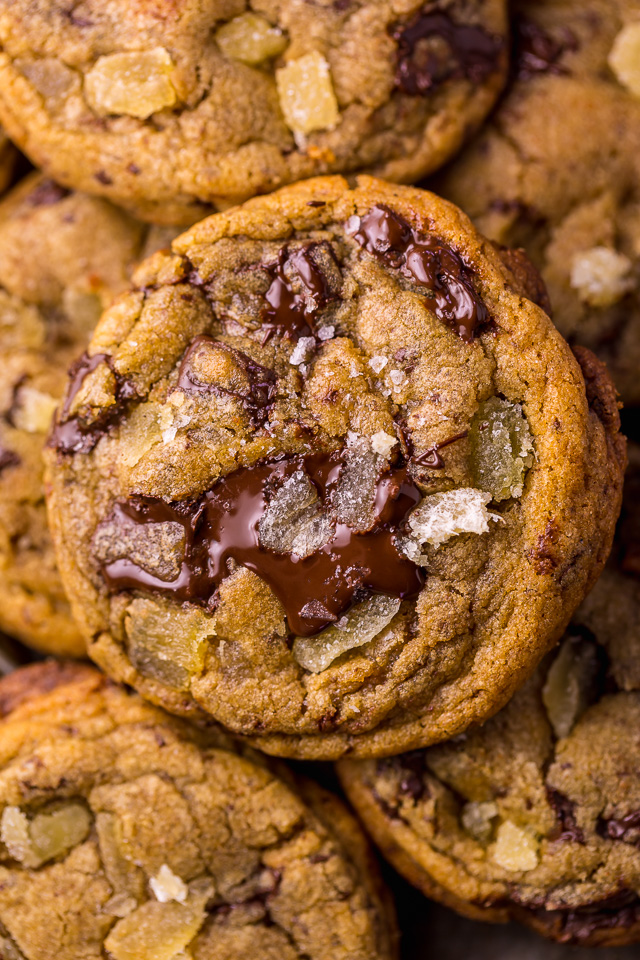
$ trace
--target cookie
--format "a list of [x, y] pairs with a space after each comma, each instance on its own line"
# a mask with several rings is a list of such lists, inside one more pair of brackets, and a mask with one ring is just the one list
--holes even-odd
[[509, 246], [523, 246], [546, 280], [558, 329], [572, 343], [580, 343], [594, 350], [607, 363], [625, 403], [640, 403], [640, 174], [640, 84], [637, 65], [640, 60], [640, 3], [636, 0], [545, 0], [541, 2], [518, 0], [514, 76], [507, 94], [480, 135], [432, 187], [462, 207], [487, 236]]
[[200, 732], [112, 684], [91, 667], [51, 661], [25, 668], [0, 681], [0, 754], [0, 954], [32, 960], [65, 960], [99, 956], [115, 960], [169, 960], [192, 957], [196, 960], [244, 960], [253, 955], [274, 960], [391, 960], [396, 956], [392, 911], [364, 835], [339, 801], [314, 784], [286, 782], [262, 764], [236, 750], [225, 735]]
[[497, 709], [559, 636], [608, 551], [618, 505], [624, 449], [614, 392], [603, 368], [585, 351], [580, 358], [589, 382], [546, 315], [520, 292], [515, 275], [457, 209], [425, 192], [363, 177], [353, 190], [339, 177], [310, 180], [204, 221], [138, 269], [134, 288], [105, 313], [86, 354], [76, 363], [47, 454], [50, 515], [60, 569], [92, 657], [106, 672], [174, 711], [208, 715], [270, 753], [311, 758], [390, 753], [445, 738]]
[[57, 0], [21, 0], [4, 6], [0, 20], [0, 119], [34, 163], [65, 185], [106, 197], [155, 222], [190, 224], [214, 207], [222, 208], [311, 175], [367, 169], [394, 180], [413, 181], [438, 168], [481, 123], [504, 84], [507, 60], [505, 0], [451, 0], [422, 4], [416, 0], [342, 0], [336, 3], [310, 4], [303, 0], [255, 4], [189, 1], [174, 5], [88, 0], [78, 11]]
[[338, 767], [349, 798], [384, 853], [405, 877], [433, 898], [470, 917], [497, 922], [516, 919], [560, 943], [615, 947], [640, 941], [640, 746], [637, 735], [640, 718], [640, 572], [626, 534], [640, 521], [636, 489], [640, 473], [640, 448], [632, 448], [629, 496], [611, 562], [575, 616], [563, 641], [504, 709], [484, 725], [442, 745], [380, 761], [342, 761]]
[[59, 577], [46, 522], [42, 472], [42, 451], [53, 411], [63, 393], [68, 365], [87, 342], [100, 313], [129, 282], [129, 270], [142, 253], [148, 229], [105, 201], [80, 194], [74, 194], [35, 173], [14, 189], [0, 204], [0, 357], [3, 371], [0, 392], [0, 628], [43, 651], [67, 655], [80, 655], [86, 647], [73, 621]]

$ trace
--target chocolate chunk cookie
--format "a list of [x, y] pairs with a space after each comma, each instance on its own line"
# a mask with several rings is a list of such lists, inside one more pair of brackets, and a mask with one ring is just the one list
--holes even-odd
[[[342, 761], [339, 768], [347, 793], [380, 847], [404, 876], [430, 896], [473, 918], [501, 922], [513, 917], [562, 943], [616, 946], [640, 941], [640, 741], [640, 570], [633, 558], [640, 546], [637, 484], [640, 477], [640, 448], [632, 448], [629, 494], [610, 564], [576, 615], [561, 644], [500, 713], [485, 724], [443, 745], [381, 761]], [[627, 536], [635, 528], [633, 543]]]
[[548, 287], [558, 328], [569, 341], [587, 345], [606, 361], [625, 403], [640, 403], [640, 121], [640, 3], [636, 0], [543, 0], [518, 0], [514, 76], [506, 97], [478, 138], [433, 186], [462, 207], [488, 236], [510, 246], [523, 246], [543, 274]]
[[497, 710], [558, 637], [609, 550], [619, 497], [624, 449], [613, 388], [602, 367], [586, 350], [580, 357], [589, 381], [546, 315], [520, 292], [515, 274], [458, 210], [428, 193], [363, 177], [355, 190], [338, 177], [308, 181], [202, 222], [138, 269], [134, 288], [103, 316], [86, 354], [76, 362], [48, 450], [50, 513], [62, 574], [93, 658], [110, 674], [174, 711], [206, 713], [269, 752], [313, 758], [391, 753], [444, 738]]
[[438, 168], [482, 122], [504, 84], [507, 60], [505, 0], [402, 0], [339, 0], [333, 3], [271, 0], [256, 3], [189, 0], [158, 4], [125, 0], [91, 0], [71, 6], [58, 0], [4, 0], [0, 5], [0, 117], [13, 137], [35, 163], [65, 185], [112, 199], [144, 218], [167, 223], [191, 224], [212, 205], [221, 208], [315, 174], [366, 169], [394, 180], [413, 181]]
[[254, 956], [271, 960], [391, 960], [396, 956], [392, 913], [366, 840], [345, 807], [314, 784], [286, 782], [250, 756], [239, 753], [224, 735], [200, 732], [112, 684], [92, 668], [50, 661], [25, 668], [0, 681], [0, 710], [4, 717], [0, 730], [0, 955], [25, 960], [72, 960], [96, 956], [117, 960], [242, 960]]
[[68, 365], [87, 342], [100, 313], [129, 282], [129, 269], [142, 252], [147, 228], [102, 200], [70, 192], [40, 175], [30, 175], [0, 203], [0, 360], [3, 366], [0, 387], [0, 628], [43, 651], [77, 655], [86, 647], [74, 623], [61, 584], [46, 523], [42, 470], [42, 450], [53, 411], [63, 393]]

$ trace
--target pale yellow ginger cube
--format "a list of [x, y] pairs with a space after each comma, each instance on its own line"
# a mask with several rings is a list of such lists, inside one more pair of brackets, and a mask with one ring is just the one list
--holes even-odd
[[174, 68], [170, 55], [164, 48], [158, 47], [151, 50], [120, 53], [100, 57], [85, 78], [85, 91], [87, 102], [100, 115], [118, 114], [145, 119], [154, 113], [175, 104], [178, 97], [170, 78]]
[[212, 618], [199, 609], [185, 607], [177, 611], [168, 601], [137, 598], [128, 606], [125, 626], [129, 642], [129, 654], [136, 668], [144, 675], [159, 680], [179, 689], [188, 689], [191, 676], [200, 672], [203, 666], [208, 641], [216, 634]]
[[589, 699], [599, 667], [596, 653], [592, 645], [578, 644], [568, 638], [561, 646], [548, 672], [545, 684], [542, 691], [542, 697], [550, 722], [557, 737], [562, 738], [568, 736], [576, 722], [589, 705]]
[[426, 496], [409, 515], [407, 533], [399, 542], [400, 550], [416, 564], [425, 564], [429, 559], [422, 553], [424, 546], [428, 544], [437, 548], [450, 539], [464, 533], [483, 534], [489, 532], [489, 520], [500, 521], [501, 517], [488, 511], [486, 505], [491, 501], [491, 495], [483, 491], [472, 488], [460, 488]]
[[516, 872], [526, 872], [534, 869], [538, 864], [539, 860], [538, 849], [539, 845], [537, 840], [532, 833], [507, 820], [499, 825], [496, 835], [496, 841], [490, 848], [490, 857], [494, 863], [506, 870]]
[[595, 307], [606, 307], [615, 304], [635, 285], [631, 273], [633, 264], [625, 255], [607, 247], [599, 246], [577, 254], [573, 259], [570, 278], [571, 285], [583, 302]]
[[252, 65], [257, 65], [280, 55], [288, 45], [288, 39], [279, 28], [272, 25], [266, 18], [251, 12], [246, 12], [220, 27], [215, 35], [216, 41], [224, 56]]
[[388, 460], [392, 451], [398, 442], [396, 437], [381, 430], [371, 436], [371, 444], [373, 451]]
[[49, 394], [24, 385], [18, 392], [18, 402], [13, 410], [12, 419], [17, 428], [30, 433], [42, 433], [47, 432], [51, 424], [52, 416], [59, 402], [59, 398], [55, 398]]
[[331, 129], [339, 122], [340, 116], [328, 62], [319, 52], [314, 51], [288, 63], [276, 72], [277, 89], [285, 122], [294, 133], [305, 135], [315, 131]]
[[73, 848], [84, 840], [89, 832], [91, 824], [91, 816], [84, 806], [78, 803], [69, 803], [51, 812], [38, 813], [30, 822], [26, 815], [20, 808], [12, 806], [5, 807], [0, 823], [0, 837], [12, 857], [28, 868], [35, 868]]
[[626, 87], [633, 96], [640, 98], [640, 20], [626, 25], [617, 35], [608, 58], [609, 66], [622, 86]]
[[183, 951], [198, 933], [205, 919], [205, 909], [206, 897], [195, 897], [187, 903], [148, 901], [116, 924], [105, 941], [105, 949], [117, 960], [172, 960]]

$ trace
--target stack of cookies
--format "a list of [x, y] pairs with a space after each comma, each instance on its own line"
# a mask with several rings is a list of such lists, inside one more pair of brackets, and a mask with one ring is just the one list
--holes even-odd
[[[561, 944], [621, 946], [640, 942], [640, 449], [620, 433], [640, 434], [640, 0], [321, 0], [134, 0], [13, 0], [0, 8], [0, 413], [0, 798], [0, 959], [9, 960], [425, 960], [434, 950], [397, 926], [391, 890], [403, 892], [401, 876], [428, 897], [477, 922], [518, 922]], [[383, 882], [369, 837], [390, 864]]]

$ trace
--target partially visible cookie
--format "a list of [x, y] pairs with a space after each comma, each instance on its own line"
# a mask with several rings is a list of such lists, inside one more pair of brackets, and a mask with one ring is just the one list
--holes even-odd
[[0, 119], [34, 163], [65, 185], [109, 198], [142, 217], [159, 222], [190, 224], [212, 206], [222, 208], [291, 182], [319, 174], [367, 169], [397, 181], [415, 181], [446, 162], [487, 115], [504, 83], [507, 64], [506, 0], [401, 0], [340, 0], [334, 3], [270, 0], [251, 3], [189, 0], [174, 5], [125, 0], [89, 0], [73, 10], [59, 0], [16, 0], [2, 5], [0, 16]]
[[[562, 643], [501, 712], [485, 724], [443, 745], [380, 761], [342, 761], [338, 768], [349, 797], [383, 852], [404, 876], [430, 896], [472, 918], [499, 922], [513, 917], [560, 943], [616, 946], [640, 941], [640, 570], [635, 562], [639, 546], [637, 482], [640, 477], [640, 448], [632, 447], [629, 489], [611, 562], [575, 617]], [[635, 540], [630, 544], [627, 534], [635, 529]]]
[[463, 208], [489, 237], [509, 246], [523, 246], [541, 271], [549, 289], [556, 325], [570, 342], [584, 344], [606, 361], [625, 403], [640, 403], [640, 116], [640, 2], [630, 0], [517, 0], [514, 76], [507, 94], [477, 139], [432, 186]]
[[365, 837], [341, 803], [312, 783], [285, 782], [247, 751], [240, 751], [223, 733], [201, 731], [158, 710], [86, 666], [50, 661], [25, 668], [0, 681], [0, 915], [0, 955], [23, 960], [72, 960], [99, 956], [115, 960], [245, 960], [253, 956], [269, 960], [394, 960], [396, 941], [393, 914]]
[[528, 298], [542, 293], [520, 258], [496, 251], [455, 207], [423, 191], [362, 177], [354, 187], [336, 177], [306, 181], [203, 221], [137, 270], [134, 288], [106, 312], [73, 374], [48, 447], [50, 516], [62, 575], [94, 660], [107, 672], [172, 711], [208, 715], [269, 753], [312, 759], [389, 754], [446, 738], [497, 710], [557, 639], [607, 556], [617, 514], [624, 458], [616, 396], [605, 369], [587, 350], [575, 358], [544, 312]]
[[53, 653], [79, 655], [86, 647], [73, 621], [58, 574], [46, 522], [41, 455], [53, 411], [63, 392], [68, 366], [87, 342], [100, 313], [128, 283], [130, 270], [144, 249], [148, 229], [105, 201], [80, 194], [74, 194], [38, 174], [30, 175], [0, 203], [0, 361], [2, 365], [0, 392], [0, 628], [38, 649]]

